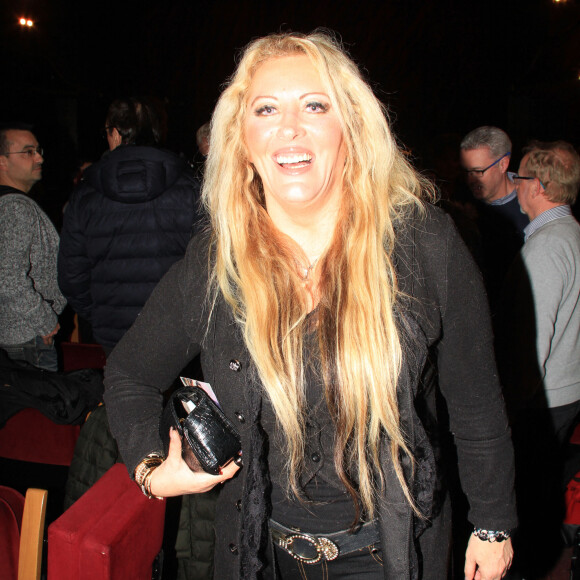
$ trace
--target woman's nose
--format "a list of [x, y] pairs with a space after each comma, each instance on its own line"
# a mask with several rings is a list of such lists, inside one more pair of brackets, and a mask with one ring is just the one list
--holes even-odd
[[282, 116], [280, 125], [278, 131], [278, 138], [285, 140], [292, 140], [304, 133], [304, 130], [297, 115], [293, 113], [289, 113]]

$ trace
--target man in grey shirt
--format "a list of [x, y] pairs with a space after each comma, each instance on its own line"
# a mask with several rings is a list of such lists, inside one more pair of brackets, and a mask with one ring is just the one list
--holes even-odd
[[58, 317], [67, 303], [58, 288], [56, 268], [59, 238], [51, 221], [38, 205], [27, 195], [33, 185], [41, 179], [43, 162], [42, 151], [34, 134], [24, 125], [15, 124], [0, 128], [0, 345], [12, 359], [25, 360], [45, 370], [57, 371], [58, 366], [53, 337], [59, 330]]
[[[529, 404], [542, 397], [554, 416], [563, 414], [561, 407], [570, 406], [570, 411], [558, 422], [557, 431], [563, 438], [580, 406], [580, 226], [573, 217], [570, 207], [575, 201], [580, 183], [580, 158], [572, 146], [564, 142], [536, 144], [524, 156], [515, 179], [518, 198], [521, 208], [532, 221], [524, 230], [525, 244], [521, 251], [521, 261], [525, 269], [525, 284], [533, 301], [534, 332], [521, 337], [520, 343], [530, 337], [534, 342], [537, 379], [525, 385], [521, 394]], [[525, 296], [515, 294], [514, 302], [519, 303], [516, 320], [523, 324], [522, 317], [527, 314], [522, 309], [527, 307]], [[520, 282], [519, 291], [525, 291]]]
[[520, 206], [530, 219], [530, 224], [524, 229], [525, 243], [507, 278], [503, 306], [504, 327], [498, 338], [498, 354], [508, 405], [511, 411], [516, 463], [518, 504], [520, 528], [516, 539], [516, 565], [526, 578], [533, 573], [546, 573], [554, 563], [561, 549], [559, 528], [563, 518], [564, 462], [566, 458], [566, 445], [580, 413], [580, 226], [572, 216], [570, 207], [575, 201], [580, 183], [580, 157], [570, 144], [563, 142], [535, 144], [526, 151], [514, 179]]

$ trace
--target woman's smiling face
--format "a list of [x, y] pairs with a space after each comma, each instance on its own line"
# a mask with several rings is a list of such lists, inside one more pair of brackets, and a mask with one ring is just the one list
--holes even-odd
[[315, 211], [326, 208], [339, 208], [342, 192], [342, 176], [345, 160], [345, 145], [339, 119], [318, 73], [308, 57], [300, 55], [270, 59], [262, 64], [254, 75], [247, 96], [247, 110], [244, 122], [244, 137], [249, 159], [260, 176], [263, 183], [268, 213], [281, 211], [285, 213]]

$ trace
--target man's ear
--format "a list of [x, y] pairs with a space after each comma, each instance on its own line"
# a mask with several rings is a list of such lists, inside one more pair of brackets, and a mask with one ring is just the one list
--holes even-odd
[[510, 156], [507, 156], [500, 160], [499, 164], [501, 172], [504, 174], [507, 172], [509, 165], [510, 160]]
[[111, 132], [111, 136], [113, 140], [113, 142], [116, 148], [122, 144], [122, 138], [117, 128], [113, 128]]
[[6, 170], [8, 158], [4, 155], [0, 155], [0, 171], [2, 171]]

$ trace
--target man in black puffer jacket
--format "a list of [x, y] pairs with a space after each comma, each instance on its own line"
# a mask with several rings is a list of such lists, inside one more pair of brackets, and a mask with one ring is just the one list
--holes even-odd
[[65, 212], [58, 261], [58, 281], [62, 292], [78, 315], [90, 321], [96, 341], [100, 343], [108, 354], [135, 320], [155, 286], [172, 264], [182, 257], [192, 233], [199, 227], [199, 183], [185, 161], [168, 151], [157, 148], [164, 136], [162, 116], [157, 114], [152, 103], [144, 99], [129, 98], [114, 101], [109, 108], [105, 128], [110, 150], [103, 158], [85, 171], [83, 181], [73, 193]]

